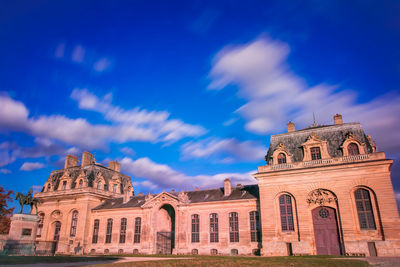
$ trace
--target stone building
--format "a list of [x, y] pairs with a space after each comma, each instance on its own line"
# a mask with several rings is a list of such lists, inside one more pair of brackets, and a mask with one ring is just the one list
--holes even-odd
[[260, 254], [265, 256], [329, 254], [333, 255], [356, 254], [387, 256], [400, 254], [400, 222], [390, 176], [390, 169], [393, 161], [386, 158], [384, 152], [378, 152], [370, 136], [365, 134], [359, 123], [343, 123], [341, 115], [335, 115], [333, 125], [320, 126], [316, 125], [296, 131], [293, 123], [288, 123], [288, 132], [272, 136], [266, 159], [267, 165], [258, 167], [258, 171], [254, 176], [259, 183], [255, 185], [232, 185], [227, 177], [222, 188], [176, 192], [162, 192], [158, 194], [134, 194], [130, 177], [120, 173], [120, 164], [111, 161], [108, 168], [95, 163], [90, 153], [84, 151], [80, 166], [77, 158], [70, 155], [66, 157], [64, 169], [52, 171], [41, 192], [34, 195], [42, 200], [39, 209], [40, 220], [37, 235], [37, 241], [57, 241], [57, 253], [74, 254], [142, 253], [149, 254], [222, 254], [226, 255], [247, 254]]

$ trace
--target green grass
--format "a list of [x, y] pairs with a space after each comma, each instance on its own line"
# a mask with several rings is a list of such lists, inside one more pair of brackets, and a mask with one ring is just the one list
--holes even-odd
[[[366, 261], [344, 258], [346, 257], [337, 258], [339, 257], [321, 256], [310, 256], [288, 257], [245, 257], [235, 256], [231, 257], [227, 256], [202, 256], [180, 255], [179, 257], [192, 258], [190, 259], [173, 259], [174, 257], [168, 260], [156, 261], [128, 262], [113, 264], [109, 264], [95, 265], [97, 266], [106, 267], [110, 266], [117, 267], [127, 266], [156, 267], [189, 267], [193, 266], [200, 267], [210, 267], [225, 266], [230, 267], [253, 266], [268, 266], [279, 267], [288, 266], [292, 267], [317, 266], [325, 266], [329, 267], [338, 266], [365, 267], [370, 266]], [[153, 257], [156, 255], [148, 255]]]
[[0, 255], [0, 265], [5, 264], [23, 264], [46, 263], [57, 263], [74, 262], [78, 262], [101, 261], [107, 261], [105, 260], [115, 261], [119, 259], [118, 257], [110, 256], [97, 256], [93, 257], [73, 256], [8, 256]]

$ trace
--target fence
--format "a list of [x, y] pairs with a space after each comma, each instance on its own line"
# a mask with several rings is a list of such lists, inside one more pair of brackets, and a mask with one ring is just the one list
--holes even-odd
[[23, 241], [7, 240], [3, 247], [1, 254], [6, 255], [54, 255], [57, 248], [57, 242], [53, 241]]

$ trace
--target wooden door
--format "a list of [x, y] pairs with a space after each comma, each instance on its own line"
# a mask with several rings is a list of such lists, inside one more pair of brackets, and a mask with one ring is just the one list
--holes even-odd
[[312, 212], [313, 224], [314, 228], [315, 242], [318, 255], [340, 255], [340, 251], [338, 230], [337, 223], [336, 214], [336, 210], [332, 208], [328, 207], [317, 207]]

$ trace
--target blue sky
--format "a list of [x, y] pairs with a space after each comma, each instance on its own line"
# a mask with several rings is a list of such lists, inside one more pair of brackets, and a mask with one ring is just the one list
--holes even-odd
[[[44, 184], [51, 170], [61, 168], [66, 154], [80, 155], [84, 149], [94, 153], [97, 161], [106, 164], [110, 159], [121, 162], [123, 172], [132, 177], [136, 193], [222, 186], [223, 178], [230, 177], [236, 183], [257, 183], [251, 176], [264, 161], [270, 135], [286, 131], [286, 121], [293, 120], [299, 129], [311, 125], [313, 111], [319, 124], [331, 124], [334, 113], [341, 113], [345, 122], [359, 121], [376, 142], [379, 150], [385, 151], [390, 158], [399, 160], [400, 144], [398, 136], [400, 129], [400, 67], [400, 3], [395, 1], [58, 1], [1, 1], [0, 6], [0, 136], [0, 183], [16, 191], [27, 191], [32, 184], [37, 189]], [[396, 162], [392, 178], [396, 191], [400, 192], [400, 167]]]

